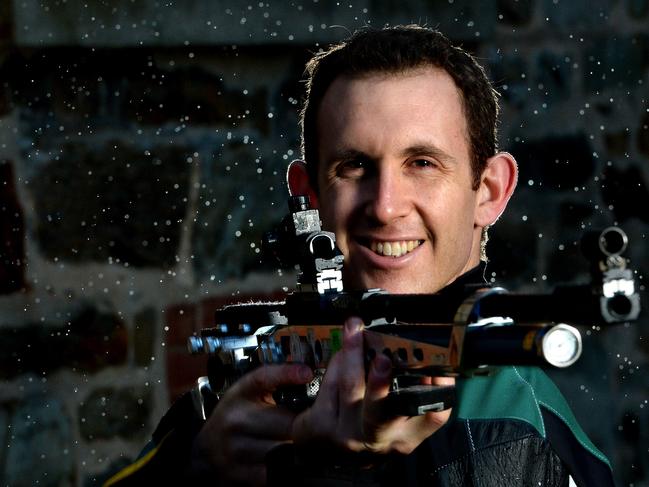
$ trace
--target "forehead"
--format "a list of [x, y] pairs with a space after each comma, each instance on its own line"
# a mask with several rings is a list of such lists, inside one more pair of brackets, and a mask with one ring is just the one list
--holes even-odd
[[454, 152], [468, 152], [468, 132], [461, 93], [450, 75], [443, 69], [431, 66], [418, 68], [394, 73], [373, 73], [358, 77], [341, 76], [335, 79], [326, 92], [319, 107], [317, 119], [318, 144], [320, 156], [334, 145], [345, 145], [362, 146], [372, 150], [380, 150], [412, 142], [412, 139], [420, 139]]

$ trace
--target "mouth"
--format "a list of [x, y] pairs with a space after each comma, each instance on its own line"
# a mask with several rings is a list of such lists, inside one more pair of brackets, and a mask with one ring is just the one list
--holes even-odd
[[368, 240], [370, 239], [361, 241], [362, 245], [371, 250], [375, 254], [380, 256], [397, 258], [405, 255], [411, 252], [418, 247], [425, 241], [421, 240], [397, 240], [393, 241], [375, 240]]

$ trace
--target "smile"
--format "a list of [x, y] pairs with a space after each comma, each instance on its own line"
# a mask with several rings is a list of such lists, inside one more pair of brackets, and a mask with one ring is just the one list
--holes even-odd
[[383, 256], [399, 257], [408, 253], [423, 243], [423, 240], [413, 240], [391, 241], [377, 241], [371, 240], [369, 247], [374, 253]]

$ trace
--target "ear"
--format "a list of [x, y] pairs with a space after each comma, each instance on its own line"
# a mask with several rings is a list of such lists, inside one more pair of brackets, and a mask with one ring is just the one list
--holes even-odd
[[312, 208], [318, 208], [319, 206], [316, 192], [311, 183], [307, 170], [305, 161], [295, 160], [289, 164], [287, 171], [287, 182], [290, 195], [294, 196], [299, 195], [306, 195], [309, 197]]
[[516, 186], [518, 174], [517, 163], [511, 154], [505, 152], [501, 152], [489, 158], [481, 177], [480, 185], [477, 191], [477, 197], [475, 217], [475, 225], [481, 227], [492, 225], [498, 219], [505, 209], [510, 198]]

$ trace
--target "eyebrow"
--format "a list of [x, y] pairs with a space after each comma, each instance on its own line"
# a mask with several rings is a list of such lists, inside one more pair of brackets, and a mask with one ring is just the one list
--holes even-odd
[[338, 149], [331, 152], [326, 159], [325, 163], [329, 164], [333, 162], [340, 161], [346, 161], [360, 159], [367, 159], [371, 160], [375, 159], [371, 157], [366, 153], [358, 150], [352, 149]]

